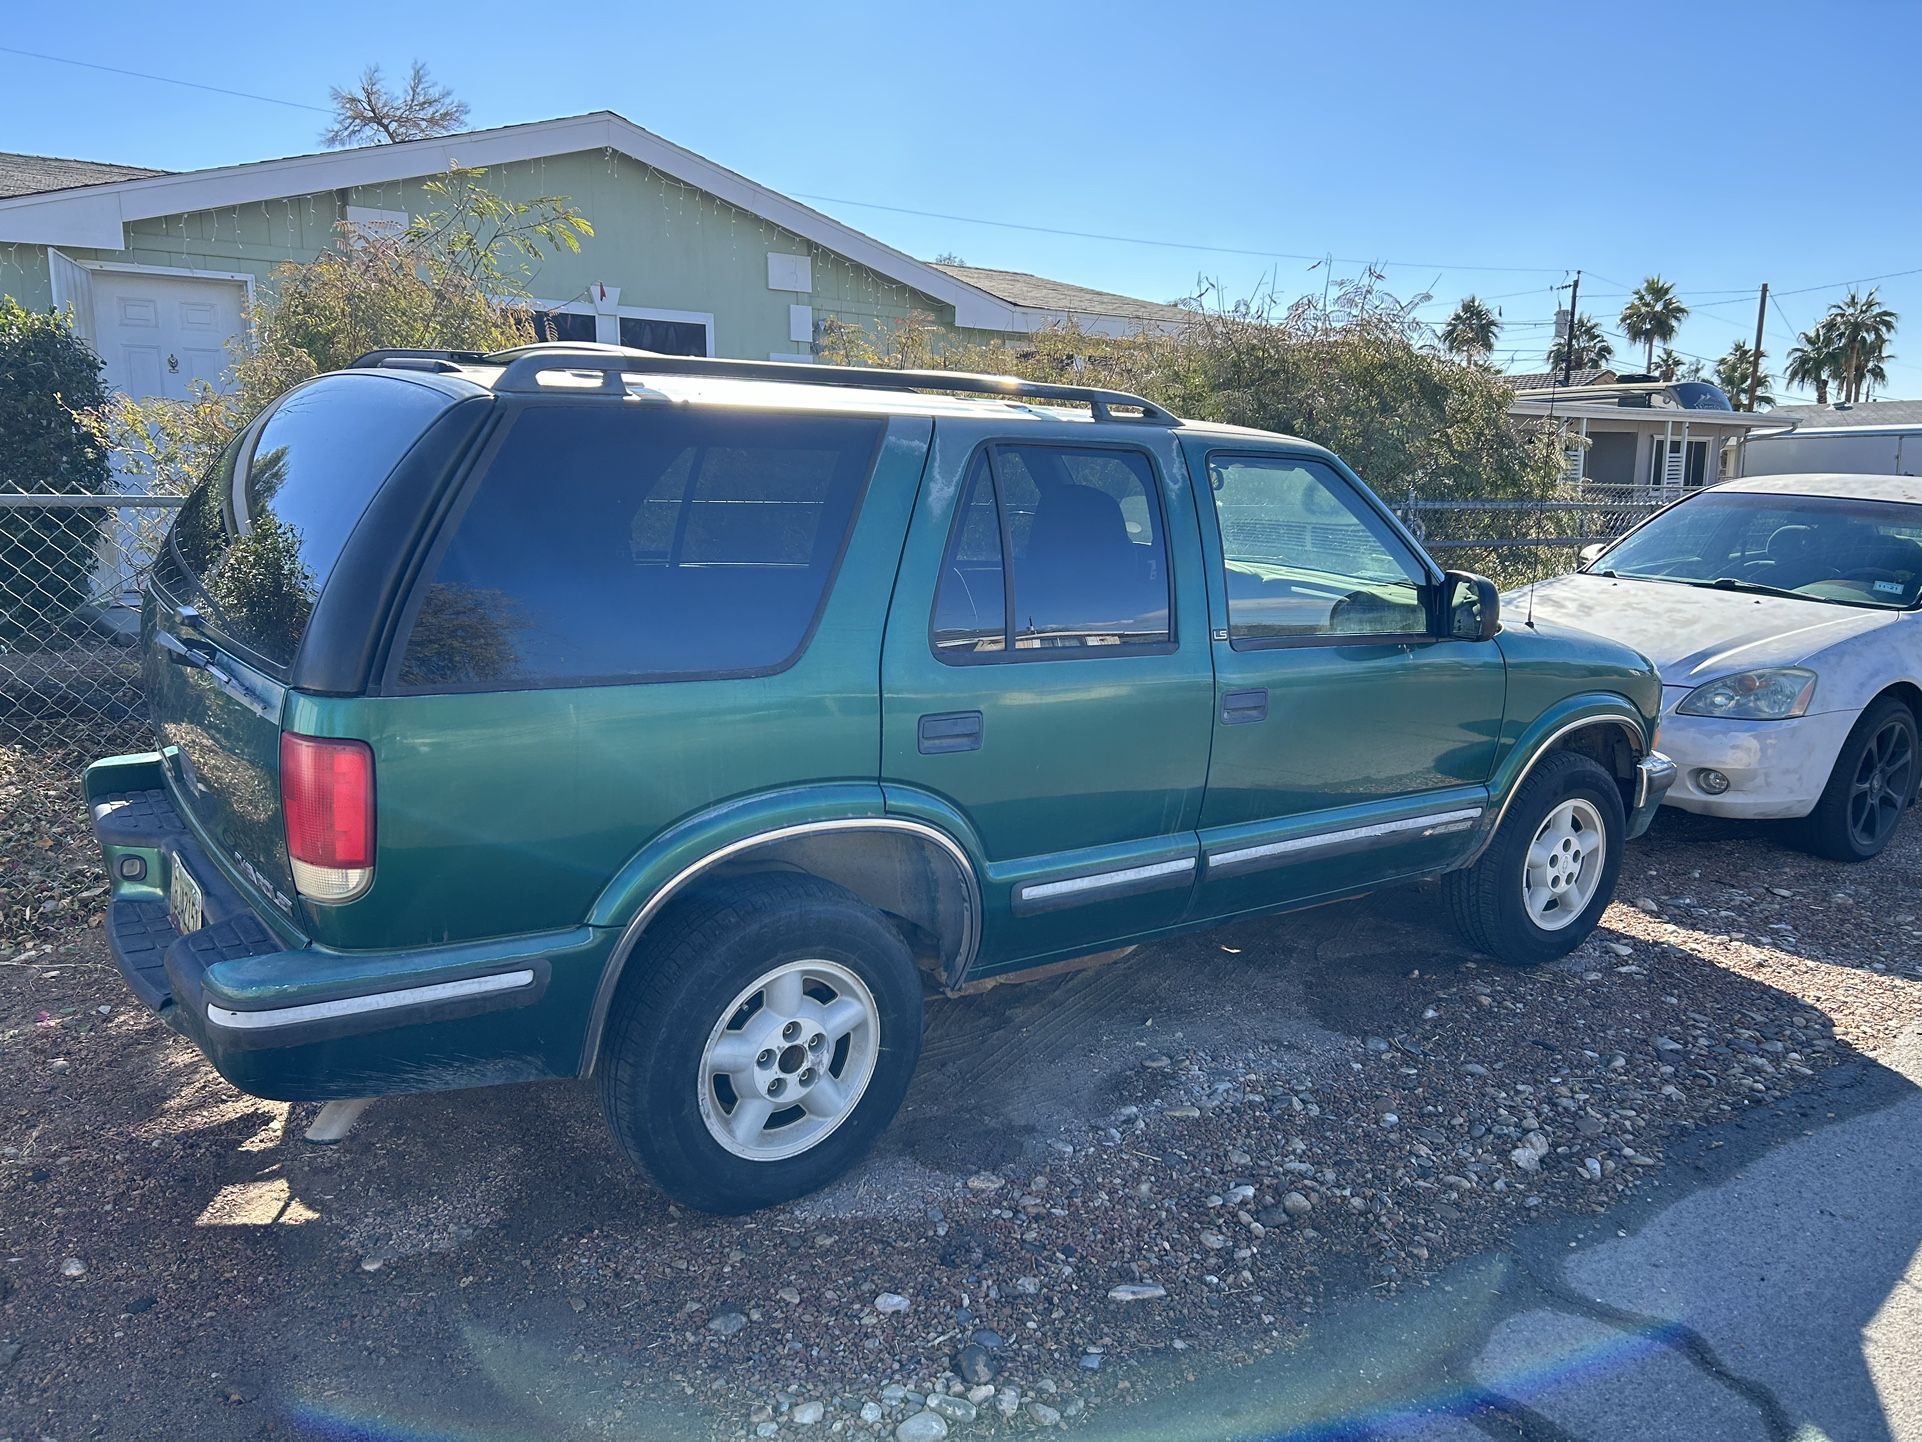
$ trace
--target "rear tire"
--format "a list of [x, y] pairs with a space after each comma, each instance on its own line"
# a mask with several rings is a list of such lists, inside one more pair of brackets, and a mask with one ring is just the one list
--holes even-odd
[[1840, 862], [1863, 862], [1881, 853], [1893, 836], [1904, 811], [1916, 796], [1919, 739], [1915, 719], [1904, 703], [1889, 696], [1868, 707], [1851, 730], [1840, 751], [1836, 765], [1814, 810], [1800, 823], [1803, 845], [1816, 855]]
[[1588, 938], [1615, 892], [1626, 839], [1626, 822], [1620, 791], [1613, 777], [1592, 758], [1562, 751], [1544, 758], [1520, 785], [1490, 845], [1472, 866], [1445, 875], [1442, 888], [1456, 929], [1471, 947], [1509, 965], [1536, 966], [1571, 953]]
[[785, 1202], [825, 1186], [855, 1165], [889, 1124], [905, 1095], [922, 1047], [922, 987], [908, 946], [882, 915], [844, 889], [802, 874], [754, 876], [676, 907], [649, 936], [614, 1004], [597, 1069], [606, 1118], [627, 1156], [673, 1199], [707, 1212], [737, 1214]]

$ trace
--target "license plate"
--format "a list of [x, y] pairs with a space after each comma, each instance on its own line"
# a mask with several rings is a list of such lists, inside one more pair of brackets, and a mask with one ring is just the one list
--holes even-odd
[[201, 930], [204, 924], [204, 896], [201, 886], [186, 869], [179, 857], [175, 856], [172, 863], [169, 887], [169, 908], [170, 918], [176, 931], [183, 935]]

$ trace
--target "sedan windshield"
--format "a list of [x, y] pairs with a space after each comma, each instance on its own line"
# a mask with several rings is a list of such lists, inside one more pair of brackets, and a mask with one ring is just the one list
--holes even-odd
[[1896, 609], [1914, 606], [1922, 592], [1922, 505], [1845, 498], [1717, 491], [1701, 494], [1661, 514], [1611, 547], [1588, 568], [1591, 573], [1793, 597], [1833, 603]]

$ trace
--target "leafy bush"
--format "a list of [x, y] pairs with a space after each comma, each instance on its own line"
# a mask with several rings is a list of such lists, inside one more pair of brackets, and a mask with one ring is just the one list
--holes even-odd
[[1380, 291], [1373, 275], [1284, 307], [1272, 296], [1213, 309], [1191, 302], [1191, 320], [1177, 332], [1113, 338], [1089, 335], [1070, 325], [983, 346], [931, 346], [925, 317], [914, 317], [871, 336], [854, 326], [824, 332], [823, 359], [845, 363], [932, 366], [1114, 387], [1145, 396], [1184, 416], [1298, 435], [1333, 449], [1391, 504], [1405, 499], [1547, 499], [1555, 492], [1561, 465], [1552, 429], [1516, 424], [1507, 412], [1513, 395], [1489, 370], [1448, 358], [1412, 312], [1427, 296], [1405, 304]]
[[[99, 406], [105, 398], [100, 359], [60, 315], [28, 311], [10, 297], [0, 297], [0, 492], [87, 495], [105, 491], [111, 474], [106, 449], [74, 413]], [[99, 511], [0, 507], [0, 648], [43, 643], [88, 595], [102, 515]]]

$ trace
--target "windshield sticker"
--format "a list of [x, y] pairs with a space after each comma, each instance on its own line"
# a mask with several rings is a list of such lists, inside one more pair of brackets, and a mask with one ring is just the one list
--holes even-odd
[[1902, 583], [1893, 581], [1880, 580], [1873, 582], [1874, 589], [1879, 592], [1897, 595], [1903, 594], [1906, 588]]

